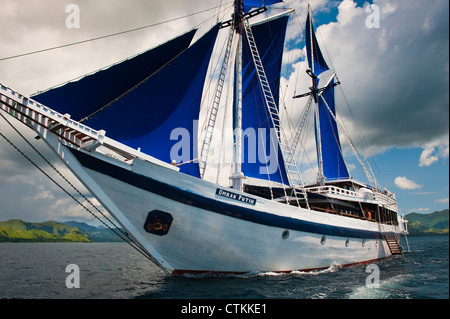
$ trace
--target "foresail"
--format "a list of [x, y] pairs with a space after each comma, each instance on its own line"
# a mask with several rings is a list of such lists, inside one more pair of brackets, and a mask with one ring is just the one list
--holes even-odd
[[317, 77], [323, 72], [329, 69], [325, 60], [323, 56], [317, 41], [311, 19], [310, 12], [308, 12], [306, 23], [306, 27], [305, 31], [306, 39], [305, 38], [306, 44], [308, 64], [311, 69], [313, 73]]
[[84, 77], [77, 81], [71, 82], [64, 85], [33, 96], [33, 99], [63, 114], [67, 113], [71, 115], [71, 118], [78, 121], [86, 117], [103, 108], [124, 94], [161, 68], [187, 48], [190, 44], [195, 34], [196, 30], [192, 30], [155, 48], [149, 50], [132, 58], [105, 69]]
[[[95, 129], [102, 129], [106, 131], [106, 136], [135, 149], [139, 149], [143, 152], [167, 163], [171, 163], [175, 159], [177, 163], [184, 162], [179, 171], [200, 178], [198, 163], [193, 160], [197, 157], [197, 136], [199, 112], [204, 83], [210, 59], [220, 25], [216, 25], [188, 48], [150, 77], [146, 79], [115, 101], [111, 105], [87, 120], [84, 124]], [[83, 96], [84, 100], [89, 101], [90, 96]]]
[[[334, 81], [332, 81], [323, 92], [318, 101], [319, 128], [316, 127], [316, 140], [319, 133], [320, 135], [320, 151], [317, 155], [322, 157], [322, 168], [324, 177], [328, 180], [349, 179], [349, 174], [343, 156], [336, 122], [333, 115], [337, 112], [335, 111], [334, 88]], [[331, 116], [330, 109], [334, 113]]]
[[[243, 145], [242, 154], [242, 171], [245, 176], [281, 183], [288, 184], [288, 179], [282, 155], [278, 142], [278, 132], [273, 127], [267, 108], [252, 59], [252, 55], [246, 37], [243, 46], [243, 82], [242, 89], [243, 93], [242, 114]], [[279, 89], [282, 58], [286, 28], [288, 20], [287, 15], [252, 27], [253, 35], [260, 54], [267, 78], [275, 101], [279, 100]]]

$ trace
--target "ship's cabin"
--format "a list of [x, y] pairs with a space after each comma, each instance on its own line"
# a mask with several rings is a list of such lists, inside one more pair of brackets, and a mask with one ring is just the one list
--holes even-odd
[[[310, 209], [324, 213], [340, 215], [351, 218], [355, 218], [397, 226], [398, 225], [397, 206], [394, 194], [385, 189], [381, 190], [356, 181], [352, 179], [346, 179], [347, 180], [329, 181], [322, 183], [318, 183], [305, 186], [308, 202]], [[272, 199], [282, 203], [286, 203], [292, 205], [307, 208], [307, 205], [301, 192], [293, 188], [272, 187], [244, 184], [244, 192], [268, 199]]]

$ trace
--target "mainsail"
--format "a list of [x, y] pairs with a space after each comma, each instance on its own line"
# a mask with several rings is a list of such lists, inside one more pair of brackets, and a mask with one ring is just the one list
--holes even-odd
[[320, 174], [321, 179], [331, 180], [346, 179], [350, 177], [343, 156], [337, 126], [335, 119], [336, 115], [335, 107], [334, 88], [336, 84], [333, 80], [329, 82], [325, 88], [318, 89], [319, 75], [329, 69], [318, 44], [311, 18], [310, 11], [308, 11], [305, 32], [305, 36], [308, 64], [311, 70], [310, 74], [313, 84], [311, 88], [311, 93], [318, 104], [318, 110], [315, 114], [315, 131], [317, 154]]
[[[243, 89], [243, 101], [242, 106], [243, 110], [242, 127], [244, 134], [244, 138], [242, 158], [242, 171], [245, 176], [287, 184], [288, 180], [282, 155], [279, 146], [277, 132], [273, 127], [269, 112], [267, 108], [252, 58], [247, 38], [245, 36], [243, 50]], [[285, 35], [288, 19], [287, 15], [252, 27], [253, 35], [260, 54], [266, 75], [275, 101], [279, 99], [280, 76]]]

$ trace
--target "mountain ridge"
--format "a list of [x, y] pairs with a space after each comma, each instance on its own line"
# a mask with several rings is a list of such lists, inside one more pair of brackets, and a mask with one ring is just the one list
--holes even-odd
[[[63, 222], [49, 221], [37, 223], [38, 222], [26, 222], [20, 219], [13, 219], [5, 221], [0, 221], [0, 242], [119, 242], [122, 240], [109, 229], [104, 227], [96, 227], [83, 222], [73, 221]], [[433, 235], [449, 235], [449, 209], [448, 209], [427, 214], [412, 213], [405, 215], [408, 222], [408, 228], [410, 236]]]
[[73, 221], [65, 222], [48, 221], [39, 223], [35, 222], [27, 222], [20, 219], [13, 219], [0, 222], [0, 242], [115, 242], [120, 240], [110, 229], [92, 226], [85, 223]]
[[4, 222], [0, 222], [0, 242], [12, 241], [13, 242], [89, 242], [89, 240], [86, 233], [75, 227], [71, 227], [54, 221], [49, 221], [40, 223], [28, 222], [18, 219], [13, 219]]
[[428, 235], [449, 235], [449, 208], [441, 211], [436, 211], [432, 213], [427, 214], [411, 213], [404, 216], [408, 221], [408, 229], [411, 236]]

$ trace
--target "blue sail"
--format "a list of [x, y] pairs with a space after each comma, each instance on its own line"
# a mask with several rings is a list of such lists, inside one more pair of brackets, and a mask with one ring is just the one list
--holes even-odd
[[[242, 165], [241, 169], [245, 176], [287, 184], [288, 180], [281, 151], [278, 145], [278, 134], [273, 127], [264, 99], [252, 58], [247, 38], [245, 36], [242, 55], [242, 73], [243, 79], [242, 90], [243, 94], [242, 109], [242, 128], [244, 133], [242, 149]], [[280, 75], [286, 27], [289, 18], [285, 16], [252, 27], [254, 37], [274, 99], [278, 102], [279, 96]]]
[[104, 129], [107, 136], [135, 149], [139, 148], [143, 152], [168, 163], [172, 162], [173, 149], [180, 150], [176, 147], [177, 143], [183, 142], [185, 146], [182, 150], [185, 164], [180, 166], [180, 172], [200, 178], [198, 162], [190, 161], [198, 156], [196, 150], [197, 126], [204, 83], [210, 59], [219, 28], [218, 24], [155, 74], [141, 83], [108, 107], [85, 122], [89, 126], [95, 129]]
[[251, 11], [250, 10], [251, 8], [256, 7], [262, 7], [277, 3], [282, 2], [282, 0], [243, 0], [245, 12]]
[[329, 69], [325, 60], [323, 56], [317, 41], [309, 12], [308, 13], [306, 23], [305, 33], [306, 37], [306, 44], [308, 64], [315, 76], [319, 76], [323, 72]]
[[62, 113], [70, 113], [73, 120], [80, 120], [89, 115], [104, 107], [128, 91], [169, 62], [187, 48], [191, 42], [196, 30], [192, 30], [155, 48], [149, 50], [128, 60], [82, 78], [77, 81], [68, 83], [62, 86], [55, 88], [34, 96], [33, 99]]
[[184, 140], [185, 147], [181, 150], [184, 164], [180, 166], [180, 171], [193, 176], [200, 177], [198, 162], [190, 160], [197, 158], [197, 124], [205, 79], [209, 63], [219, 28], [218, 24], [209, 31], [188, 49], [146, 81], [93, 118], [87, 121], [87, 125], [97, 128], [104, 128], [108, 136], [134, 148], [140, 148], [144, 152], [166, 162], [171, 162], [173, 149], [178, 140]]
[[[335, 116], [334, 84], [334, 79], [324, 91], [318, 102], [319, 125], [320, 137], [320, 153], [322, 157], [322, 168], [324, 177], [328, 180], [349, 179], [349, 174], [343, 158], [336, 122], [328, 109], [328, 106]], [[318, 134], [316, 126], [316, 140]]]

